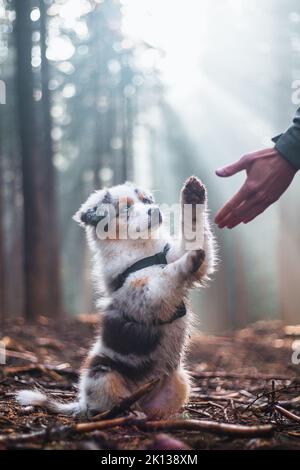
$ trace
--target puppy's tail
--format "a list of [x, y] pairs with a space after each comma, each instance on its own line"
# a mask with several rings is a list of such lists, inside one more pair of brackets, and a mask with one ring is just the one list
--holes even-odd
[[23, 406], [39, 406], [45, 408], [50, 411], [54, 413], [58, 413], [68, 415], [75, 415], [80, 414], [81, 408], [79, 402], [63, 403], [58, 402], [46, 395], [37, 390], [21, 390], [16, 393], [16, 398], [17, 402]]

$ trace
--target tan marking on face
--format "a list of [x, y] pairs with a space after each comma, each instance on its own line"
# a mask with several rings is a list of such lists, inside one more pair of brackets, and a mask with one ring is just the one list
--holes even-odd
[[141, 192], [139, 192], [138, 195], [139, 200], [142, 202], [143, 202], [146, 196], [145, 193]]
[[119, 199], [119, 203], [120, 207], [123, 207], [127, 205], [128, 206], [130, 206], [134, 204], [134, 200], [132, 198], [128, 197], [123, 197]]
[[143, 287], [148, 284], [149, 278], [147, 277], [144, 277], [137, 279], [131, 282], [131, 286], [135, 288], [139, 288]]

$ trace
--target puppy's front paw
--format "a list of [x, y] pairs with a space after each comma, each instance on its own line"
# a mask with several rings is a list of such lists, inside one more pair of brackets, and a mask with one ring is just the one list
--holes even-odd
[[195, 176], [191, 176], [191, 177], [187, 179], [182, 189], [182, 204], [204, 204], [206, 199], [206, 189], [203, 183]]
[[205, 251], [201, 249], [197, 250], [190, 251], [187, 255], [187, 257], [188, 271], [191, 273], [195, 273], [199, 270], [205, 259]]

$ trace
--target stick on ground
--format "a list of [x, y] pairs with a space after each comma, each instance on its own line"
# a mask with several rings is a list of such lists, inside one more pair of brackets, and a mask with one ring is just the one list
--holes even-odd
[[300, 424], [300, 416], [298, 416], [295, 414], [287, 410], [279, 405], [275, 405], [275, 408], [279, 413], [287, 418]]
[[161, 430], [169, 431], [173, 430], [184, 431], [196, 431], [212, 433], [214, 434], [235, 437], [255, 437], [268, 436], [272, 435], [275, 429], [273, 425], [264, 425], [250, 426], [230, 424], [204, 420], [163, 420], [161, 421], [140, 421], [134, 423], [137, 427], [145, 431], [163, 431]]
[[111, 429], [120, 426], [129, 424], [132, 422], [133, 416], [127, 417], [118, 418], [110, 420], [105, 420], [98, 422], [78, 423], [80, 424], [61, 426], [39, 430], [31, 433], [23, 434], [1, 435], [0, 438], [0, 444], [12, 445], [13, 444], [23, 444], [23, 443], [39, 441], [41, 439], [45, 439], [49, 440], [57, 438], [66, 438], [66, 436], [73, 433], [82, 433], [91, 432], [97, 430]]
[[93, 417], [92, 421], [99, 421], [103, 419], [108, 419], [113, 418], [129, 410], [135, 403], [146, 395], [150, 393], [158, 383], [160, 379], [155, 379], [141, 387], [135, 392], [131, 396], [126, 397], [111, 409], [97, 415]]

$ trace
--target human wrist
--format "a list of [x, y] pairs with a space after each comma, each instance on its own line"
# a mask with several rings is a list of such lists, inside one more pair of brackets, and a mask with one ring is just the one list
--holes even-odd
[[300, 167], [300, 146], [298, 141], [293, 138], [294, 137], [287, 132], [278, 137], [273, 139], [275, 142], [275, 147], [274, 147], [277, 152], [277, 154], [281, 156], [290, 166], [295, 172], [299, 171]]

